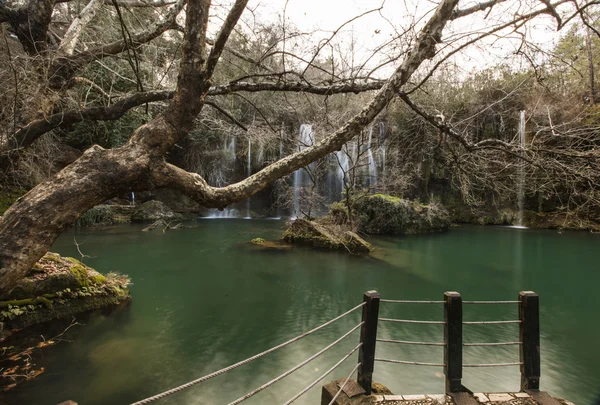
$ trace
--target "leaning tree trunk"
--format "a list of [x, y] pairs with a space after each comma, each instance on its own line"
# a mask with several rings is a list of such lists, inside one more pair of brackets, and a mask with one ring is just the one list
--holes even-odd
[[110, 150], [105, 150], [99, 147], [91, 147], [82, 157], [62, 171], [53, 179], [37, 186], [12, 205], [0, 219], [0, 296], [9, 291], [21, 278], [25, 276], [33, 264], [46, 253], [58, 235], [71, 225], [88, 209], [110, 198], [135, 186], [142, 186], [146, 181], [144, 174], [148, 159], [135, 153], [134, 148]]

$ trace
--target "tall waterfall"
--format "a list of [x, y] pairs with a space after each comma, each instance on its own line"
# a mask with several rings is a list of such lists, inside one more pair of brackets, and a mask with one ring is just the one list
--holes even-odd
[[386, 147], [387, 143], [386, 130], [385, 122], [381, 121], [379, 124], [379, 139], [378, 146], [380, 162], [381, 170], [382, 175], [385, 175], [386, 163]]
[[[293, 185], [294, 189], [293, 202], [293, 207], [294, 211], [292, 214], [293, 217], [298, 217], [301, 213], [301, 201], [304, 187], [307, 183], [308, 177], [302, 168], [295, 171], [293, 177]], [[302, 150], [309, 146], [313, 145], [314, 141], [314, 136], [312, 126], [313, 125], [305, 124], [300, 125], [298, 151]]]
[[367, 182], [368, 186], [375, 185], [377, 182], [377, 169], [373, 155], [373, 142], [372, 144], [373, 136], [373, 127], [371, 126], [369, 130], [368, 141], [366, 146], [367, 150], [368, 166], [369, 177]]
[[[251, 149], [252, 145], [250, 136], [249, 138], [248, 136], [247, 165], [247, 177], [249, 177], [252, 175], [251, 154]], [[247, 219], [251, 218], [250, 212], [251, 212], [250, 208], [251, 198], [249, 197], [247, 198], [246, 209], [246, 214], [245, 218]]]
[[[524, 197], [525, 175], [525, 169], [523, 161], [518, 162], [519, 167], [518, 170], [517, 191], [518, 209], [519, 211], [517, 221], [517, 226], [524, 227], [523, 219], [524, 207]], [[522, 151], [520, 152], [524, 153], [526, 146], [525, 135], [526, 137], [525, 128], [526, 124], [525, 119], [525, 110], [520, 111], [519, 134], [519, 140]]]

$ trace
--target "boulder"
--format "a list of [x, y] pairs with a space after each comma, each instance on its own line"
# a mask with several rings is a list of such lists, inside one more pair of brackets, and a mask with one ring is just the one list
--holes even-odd
[[98, 205], [85, 212], [74, 224], [74, 226], [81, 226], [83, 227], [101, 225], [109, 225], [122, 224], [131, 222], [131, 215], [136, 207], [130, 205], [102, 204], [103, 205]]
[[112, 273], [103, 275], [74, 258], [61, 256], [54, 253], [48, 253], [33, 266], [29, 272], [8, 295], [0, 297], [0, 321], [8, 331], [47, 321], [71, 316], [75, 314], [123, 302], [129, 300], [129, 292], [127, 287], [130, 282], [128, 277]]
[[356, 233], [342, 230], [338, 232], [331, 228], [321, 224], [303, 219], [297, 218], [285, 232], [283, 236], [284, 241], [318, 248], [334, 250], [343, 250], [353, 254], [368, 254], [373, 249], [371, 245], [360, 237]]
[[368, 234], [380, 234], [389, 235], [412, 234], [428, 233], [446, 231], [450, 224], [450, 217], [447, 210], [437, 202], [426, 205], [414, 201], [404, 200], [397, 197], [381, 194], [376, 194], [360, 200], [355, 204], [355, 209], [360, 219], [359, 224], [359, 230]]
[[167, 220], [175, 220], [184, 218], [182, 215], [174, 212], [167, 206], [163, 203], [154, 199], [153, 201], [148, 201], [136, 208], [132, 214], [131, 219], [133, 221], [154, 221], [162, 219]]

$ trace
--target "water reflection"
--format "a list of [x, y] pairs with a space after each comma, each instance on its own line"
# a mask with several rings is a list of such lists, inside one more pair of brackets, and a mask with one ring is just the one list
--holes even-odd
[[[85, 253], [94, 257], [87, 263], [104, 272], [117, 270], [131, 275], [136, 285], [132, 286], [133, 304], [116, 314], [91, 316], [85, 326], [71, 331], [68, 342], [47, 350], [37, 364], [46, 368], [46, 374], [0, 397], [1, 404], [47, 404], [72, 399], [86, 405], [126, 404], [186, 382], [256, 354], [316, 326], [358, 304], [365, 290], [375, 289], [390, 299], [441, 300], [444, 290], [461, 291], [465, 300], [515, 300], [519, 290], [535, 290], [541, 296], [542, 348], [542, 388], [578, 403], [589, 403], [600, 379], [600, 353], [595, 348], [600, 340], [600, 326], [594, 321], [600, 309], [596, 288], [600, 280], [597, 265], [600, 255], [597, 235], [491, 228], [453, 228], [448, 234], [373, 240], [379, 249], [373, 258], [364, 259], [338, 254], [298, 249], [284, 253], [271, 253], [247, 248], [241, 244], [255, 237], [279, 238], [283, 222], [230, 220], [199, 221], [199, 227], [164, 234], [140, 232], [138, 227], [119, 227], [108, 230], [83, 230], [77, 240], [85, 240]], [[296, 344], [162, 401], [171, 404], [225, 404], [274, 378], [324, 347], [359, 323], [359, 312]], [[356, 332], [333, 350], [247, 402], [265, 404], [285, 402], [351, 350], [359, 340]], [[441, 393], [445, 387], [441, 368], [376, 363], [375, 378], [399, 393]], [[518, 366], [495, 369], [473, 369], [464, 371], [464, 384], [474, 390], [515, 390], [519, 388]], [[380, 337], [400, 340], [442, 341], [441, 325], [405, 325], [380, 323]], [[437, 347], [379, 344], [377, 357], [441, 363], [443, 350]], [[469, 342], [514, 341], [518, 335], [516, 325], [465, 326], [464, 339]], [[392, 318], [442, 320], [443, 314], [441, 305], [406, 306], [382, 304], [381, 315]], [[518, 361], [518, 347], [465, 348], [465, 362], [483, 363]], [[516, 306], [483, 306], [465, 306], [464, 320], [516, 319]], [[54, 246], [61, 254], [77, 255], [71, 235], [66, 235]], [[297, 403], [312, 404], [319, 402], [320, 389], [318, 385]], [[347, 376], [357, 360], [354, 355], [330, 379]]]

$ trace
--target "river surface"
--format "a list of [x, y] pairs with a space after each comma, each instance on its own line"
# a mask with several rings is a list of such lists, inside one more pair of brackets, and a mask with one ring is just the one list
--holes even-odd
[[[75, 236], [87, 264], [104, 273], [115, 270], [132, 276], [132, 304], [115, 312], [85, 317], [62, 337], [67, 340], [45, 350], [34, 361], [46, 370], [39, 378], [22, 384], [0, 398], [2, 405], [55, 405], [70, 398], [82, 405], [128, 404], [199, 377], [246, 358], [311, 329], [361, 303], [363, 291], [375, 289], [388, 299], [441, 300], [444, 291], [459, 291], [465, 300], [516, 300], [519, 290], [532, 290], [540, 294], [542, 374], [541, 388], [578, 404], [589, 404], [600, 387], [600, 235], [504, 228], [458, 227], [445, 234], [390, 238], [370, 238], [378, 249], [376, 258], [363, 258], [335, 253], [301, 249], [284, 252], [267, 252], [244, 244], [255, 237], [278, 239], [285, 225], [283, 221], [222, 219], [197, 221], [196, 228], [162, 232], [141, 232], [137, 225], [100, 229], [72, 230], [59, 238], [52, 250], [64, 255], [80, 257], [73, 242]], [[284, 372], [321, 349], [359, 323], [359, 310], [322, 330], [283, 349], [161, 401], [156, 404], [227, 404]], [[338, 361], [359, 342], [357, 331], [321, 357], [244, 403], [281, 405]], [[444, 381], [441, 368], [383, 363], [375, 363], [374, 378], [398, 393], [443, 393]], [[518, 367], [464, 369], [463, 384], [474, 391], [514, 391], [520, 389]], [[380, 323], [379, 337], [415, 341], [442, 341], [442, 325]], [[443, 348], [378, 343], [377, 357], [441, 364]], [[465, 342], [518, 341], [517, 325], [466, 325], [463, 332]], [[381, 303], [381, 316], [409, 319], [443, 320], [442, 306]], [[464, 363], [518, 362], [518, 346], [464, 348]], [[464, 305], [464, 320], [517, 320], [517, 305]], [[325, 380], [346, 377], [357, 362], [354, 354]], [[296, 403], [314, 405], [320, 403], [320, 383]]]

